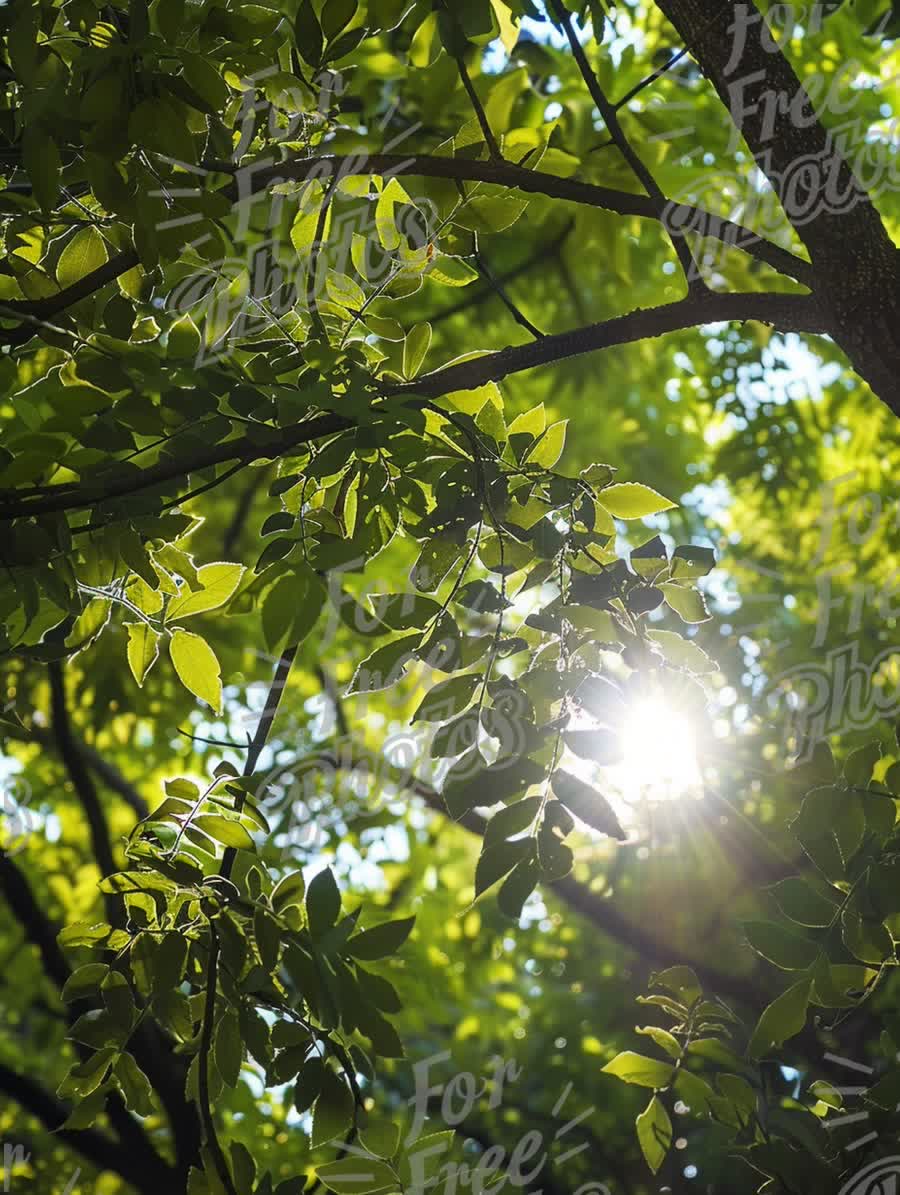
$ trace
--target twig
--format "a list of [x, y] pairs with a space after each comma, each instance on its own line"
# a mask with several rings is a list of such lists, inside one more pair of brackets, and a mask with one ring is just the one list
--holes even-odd
[[[210, 946], [207, 977], [207, 984], [198, 1065], [198, 1081], [200, 1109], [207, 1145], [212, 1154], [217, 1173], [228, 1195], [238, 1195], [216, 1131], [209, 1093], [209, 1068], [217, 993], [220, 940], [214, 922], [210, 921]], [[242, 775], [246, 778], [252, 776], [269, 734], [299, 646], [293, 645], [285, 650], [279, 661], [256, 732], [249, 746], [248, 755]], [[229, 847], [225, 850], [219, 874], [222, 879], [229, 880], [237, 857], [237, 848]], [[238, 811], [243, 805], [243, 797], [237, 797], [235, 806]]]
[[[563, 29], [583, 79], [611, 137], [649, 196], [661, 204], [665, 204], [665, 196], [650, 172], [629, 142], [618, 119], [616, 108], [608, 99], [588, 61], [580, 40], [574, 30], [570, 14], [561, 0], [549, 0], [549, 7], [556, 16]], [[701, 293], [707, 289], [697, 264], [683, 234], [668, 230], [670, 239], [684, 271], [689, 293]]]
[[474, 259], [477, 266], [488, 282], [491, 288], [501, 300], [517, 323], [524, 328], [537, 339], [543, 338], [545, 334], [538, 329], [511, 300], [500, 282], [493, 273], [481, 252], [475, 252]]

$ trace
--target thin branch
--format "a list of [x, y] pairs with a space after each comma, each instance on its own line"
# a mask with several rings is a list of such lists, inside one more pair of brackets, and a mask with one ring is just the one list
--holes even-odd
[[[484, 108], [472, 82], [463, 54], [449, 50], [456, 64], [464, 88], [475, 113], [491, 159], [500, 160], [502, 156], [496, 139], [491, 129]], [[455, 12], [447, 0], [440, 0], [439, 7], [453, 27], [454, 34], [460, 39], [461, 43], [466, 44], [465, 35]]]
[[[562, 0], [549, 0], [549, 9], [559, 22], [568, 40], [572, 53], [583, 79], [611, 137], [649, 196], [661, 205], [665, 204], [665, 196], [650, 171], [630, 143], [619, 121], [615, 105], [608, 99], [587, 59], [584, 49], [573, 27], [571, 17]], [[699, 292], [706, 287], [697, 263], [684, 236], [670, 228], [669, 235], [684, 272], [689, 293]]]
[[329, 414], [298, 423], [273, 434], [268, 444], [255, 442], [248, 437], [238, 437], [215, 446], [196, 458], [182, 461], [164, 460], [141, 471], [140, 476], [101, 481], [60, 494], [38, 494], [35, 501], [29, 503], [30, 491], [20, 492], [19, 499], [25, 498], [27, 503], [8, 501], [0, 503], [0, 520], [64, 510], [81, 509], [112, 498], [127, 496], [183, 477], [192, 472], [235, 460], [246, 461], [276, 459], [291, 449], [346, 429], [352, 425], [350, 420]]
[[[210, 944], [205, 1001], [198, 1066], [199, 1101], [207, 1147], [211, 1152], [217, 1173], [228, 1195], [238, 1195], [225, 1156], [218, 1138], [209, 1093], [209, 1068], [217, 993], [220, 940], [214, 924], [210, 923]], [[286, 649], [279, 660], [256, 731], [251, 741], [242, 775], [246, 778], [252, 776], [269, 735], [298, 650], [296, 643]], [[229, 847], [225, 849], [219, 875], [226, 880], [230, 878], [237, 856], [237, 848]], [[240, 809], [244, 801], [239, 797], [236, 801], [236, 808]]]
[[488, 282], [491, 288], [500, 299], [517, 323], [537, 339], [543, 338], [545, 334], [538, 329], [511, 300], [500, 281], [494, 275], [481, 252], [476, 252], [474, 259], [478, 268]]
[[643, 90], [669, 71], [688, 54], [689, 50], [685, 47], [670, 58], [667, 62], [658, 68], [633, 87], [617, 102], [613, 106], [616, 111], [625, 106]]
[[350, 734], [350, 728], [343, 700], [333, 677], [320, 662], [315, 665], [315, 671], [324, 692], [333, 707], [337, 732], [341, 738], [348, 738]]
[[[523, 261], [497, 275], [497, 280], [502, 286], [510, 283], [548, 259], [556, 255], [570, 235], [575, 226], [575, 219], [570, 219], [553, 239]], [[474, 288], [467, 288], [470, 293], [452, 305], [442, 309], [430, 317], [430, 321], [433, 325], [471, 308], [492, 297], [496, 292], [492, 286], [486, 285], [471, 293]]]

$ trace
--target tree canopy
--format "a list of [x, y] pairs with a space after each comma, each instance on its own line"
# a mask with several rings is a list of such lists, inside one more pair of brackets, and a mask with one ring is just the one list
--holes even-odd
[[265, 0], [18, 1], [0, 6], [3, 260], [0, 272], [0, 948], [0, 1163], [5, 1189], [112, 1195], [386, 1195], [516, 1190], [564, 1195], [872, 1193], [896, 1176], [900, 1065], [895, 933], [900, 934], [900, 662], [897, 643], [900, 290], [896, 172], [897, 10], [881, 0], [762, 6], [706, 0]]

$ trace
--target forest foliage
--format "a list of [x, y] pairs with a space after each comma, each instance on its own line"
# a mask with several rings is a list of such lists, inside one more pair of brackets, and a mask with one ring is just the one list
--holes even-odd
[[[819, 114], [776, 103], [766, 166], [753, 113], [722, 103], [729, 65], [709, 66], [702, 37], [683, 54], [682, 0], [649, 5], [482, 0], [143, 0], [124, 6], [41, 0], [0, 6], [3, 72], [0, 309], [0, 638], [2, 747], [0, 1138], [7, 1189], [231, 1195], [520, 1190], [592, 1195], [690, 1189], [777, 1194], [858, 1191], [890, 1154], [900, 1098], [895, 932], [900, 933], [897, 607], [896, 382], [895, 16], [875, 0], [772, 10], [748, 37], [777, 82], [796, 69]], [[845, 211], [812, 188], [801, 219], [779, 157], [789, 114], [809, 136], [839, 138], [832, 183], [852, 167], [863, 189]]]

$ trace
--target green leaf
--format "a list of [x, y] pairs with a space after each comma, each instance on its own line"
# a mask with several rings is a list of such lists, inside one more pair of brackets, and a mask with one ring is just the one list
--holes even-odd
[[665, 601], [679, 616], [686, 623], [693, 624], [707, 621], [710, 617], [703, 596], [698, 590], [666, 582], [659, 585], [665, 597]]
[[167, 621], [172, 621], [192, 615], [221, 607], [231, 598], [241, 581], [245, 569], [241, 564], [223, 563], [212, 563], [202, 566], [197, 572], [197, 581], [200, 591], [191, 591], [186, 585], [180, 594], [170, 602], [166, 612]]
[[178, 677], [189, 691], [212, 707], [217, 714], [222, 710], [222, 689], [219, 662], [211, 647], [202, 637], [179, 628], [174, 631], [169, 642], [170, 657]]
[[144, 1117], [152, 1115], [156, 1111], [153, 1099], [153, 1089], [148, 1078], [129, 1053], [123, 1052], [118, 1055], [114, 1067], [114, 1073], [126, 1105], [138, 1115]]
[[74, 971], [66, 981], [61, 993], [63, 1001], [70, 1003], [91, 996], [96, 996], [99, 992], [101, 983], [109, 972], [109, 966], [101, 963], [93, 963], [81, 966]]
[[636, 1032], [641, 1035], [647, 1036], [674, 1059], [678, 1060], [683, 1052], [682, 1047], [673, 1035], [667, 1031], [657, 1026], [649, 1026], [640, 1028], [636, 1028]]
[[190, 316], [186, 314], [174, 323], [169, 329], [167, 335], [167, 356], [172, 359], [193, 359], [197, 357], [201, 346], [201, 338], [199, 330]]
[[627, 482], [613, 484], [602, 490], [601, 505], [614, 517], [626, 520], [647, 517], [673, 508], [677, 505], [650, 487], [639, 483]]
[[711, 548], [690, 545], [676, 547], [673, 553], [670, 572], [672, 579], [676, 581], [691, 580], [706, 576], [715, 567], [716, 561], [715, 551]]
[[389, 921], [362, 932], [350, 938], [346, 943], [345, 952], [354, 958], [369, 961], [386, 957], [397, 952], [409, 936], [415, 922], [415, 916], [403, 919]]
[[57, 279], [61, 287], [65, 288], [73, 285], [85, 276], [101, 266], [107, 261], [107, 253], [103, 237], [95, 227], [87, 227], [81, 229], [68, 241], [59, 258], [56, 269]]
[[557, 463], [562, 453], [565, 443], [568, 420], [561, 420], [549, 426], [541, 435], [534, 446], [527, 455], [526, 462], [531, 465], [538, 465], [546, 469], [552, 469]]
[[860, 795], [834, 785], [824, 785], [810, 791], [804, 799], [799, 813], [791, 824], [791, 829], [813, 861], [829, 879], [843, 879], [847, 865], [862, 843], [866, 827], [865, 811]]
[[399, 1182], [392, 1168], [385, 1162], [372, 1157], [357, 1154], [317, 1167], [316, 1172], [319, 1179], [326, 1187], [340, 1195], [364, 1195], [369, 1192], [390, 1188], [399, 1187]]
[[800, 925], [811, 927], [826, 927], [832, 923], [839, 907], [836, 892], [834, 900], [813, 889], [808, 883], [797, 877], [791, 877], [781, 881], [769, 889], [785, 916]]
[[421, 634], [412, 634], [393, 641], [377, 649], [362, 661], [356, 671], [347, 692], [348, 696], [358, 693], [376, 691], [390, 686], [402, 677], [410, 663], [415, 660], [415, 652], [421, 642]]
[[518, 920], [525, 902], [534, 890], [540, 878], [540, 868], [538, 862], [531, 856], [517, 864], [501, 886], [497, 898], [499, 907], [504, 914], [514, 920]]
[[685, 965], [674, 965], [652, 975], [650, 979], [650, 987], [661, 987], [670, 992], [687, 1008], [692, 1007], [702, 997], [702, 988], [693, 969]]
[[322, 1079], [321, 1092], [316, 1102], [313, 1117], [311, 1140], [313, 1149], [342, 1135], [352, 1123], [354, 1104], [353, 1097], [347, 1085], [329, 1069], [325, 1069]]
[[292, 573], [279, 578], [264, 596], [262, 604], [262, 624], [267, 647], [274, 652], [280, 645], [302, 643], [315, 626], [325, 602], [326, 594], [325, 588], [313, 571], [306, 566], [301, 566]]
[[326, 867], [313, 878], [308, 887], [306, 895], [306, 909], [310, 932], [314, 938], [321, 937], [334, 926], [341, 911], [341, 895], [332, 870]]
[[687, 639], [679, 633], [665, 630], [648, 629], [647, 636], [657, 646], [668, 663], [674, 667], [684, 669], [696, 675], [708, 674], [717, 671], [718, 666], [695, 641]]
[[235, 1087], [239, 1079], [244, 1052], [239, 1023], [237, 1015], [230, 1008], [222, 1015], [216, 1027], [214, 1046], [215, 1061], [219, 1073], [226, 1084], [231, 1087]]
[[316, 67], [321, 63], [324, 42], [322, 30], [310, 0], [301, 0], [297, 10], [294, 27], [295, 39], [299, 55], [311, 66]]
[[323, 1085], [325, 1074], [325, 1065], [317, 1055], [308, 1059], [299, 1072], [293, 1095], [295, 1105], [298, 1112], [302, 1113], [308, 1110], [319, 1096]]
[[450, 718], [464, 710], [471, 702], [482, 680], [478, 675], [467, 674], [450, 678], [435, 685], [423, 699], [413, 716], [412, 721], [441, 721]]
[[556, 796], [566, 808], [583, 822], [601, 833], [623, 841], [627, 836], [608, 800], [593, 788], [578, 778], [563, 770], [556, 770], [551, 779], [551, 785]]
[[413, 327], [407, 335], [404, 342], [402, 371], [405, 378], [411, 379], [417, 376], [432, 339], [432, 329], [430, 323], [426, 322]]
[[276, 913], [280, 913], [286, 908], [292, 905], [302, 906], [306, 889], [304, 877], [301, 870], [286, 874], [278, 883], [273, 890], [270, 898], [272, 906]]
[[534, 851], [533, 840], [526, 838], [485, 847], [478, 860], [475, 876], [475, 896], [479, 896], [519, 864], [532, 856]]
[[743, 924], [743, 929], [748, 942], [755, 951], [783, 970], [803, 970], [812, 965], [818, 956], [819, 948], [816, 943], [773, 922], [765, 921], [748, 921]]
[[61, 157], [55, 141], [46, 131], [36, 124], [23, 130], [22, 143], [22, 163], [29, 176], [35, 198], [44, 212], [50, 212], [55, 206], [59, 193], [61, 169]]
[[667, 1062], [641, 1055], [631, 1051], [626, 1051], [619, 1054], [602, 1068], [604, 1073], [608, 1073], [629, 1084], [658, 1089], [666, 1087], [671, 1080], [674, 1073], [674, 1066]]
[[582, 759], [590, 760], [604, 766], [614, 765], [622, 761], [623, 755], [623, 748], [620, 735], [614, 731], [601, 727], [596, 729], [586, 730], [572, 730], [564, 732], [564, 740], [567, 747]]
[[220, 843], [228, 847], [250, 850], [254, 850], [254, 843], [250, 834], [244, 826], [237, 821], [219, 815], [209, 814], [203, 814], [193, 818], [192, 825], [201, 830]]
[[82, 1130], [90, 1128], [105, 1109], [108, 1085], [104, 1084], [80, 1100], [64, 1122], [59, 1128], [63, 1130]]
[[748, 1055], [758, 1061], [773, 1049], [781, 1046], [785, 1041], [799, 1033], [805, 1026], [812, 985], [812, 981], [806, 978], [789, 988], [766, 1008], [759, 1020], [748, 1046]]
[[161, 634], [156, 629], [144, 622], [133, 623], [125, 622], [128, 636], [127, 658], [130, 669], [138, 685], [142, 685], [146, 675], [158, 657]]
[[491, 817], [485, 831], [484, 840], [486, 847], [514, 836], [529, 828], [543, 804], [543, 798], [537, 795], [525, 798], [499, 811]]
[[639, 1143], [645, 1159], [652, 1172], [656, 1174], [664, 1161], [672, 1142], [673, 1132], [671, 1121], [667, 1111], [658, 1096], [654, 1095], [647, 1107], [636, 1119], [636, 1130]]
[[397, 1151], [400, 1137], [400, 1127], [385, 1117], [368, 1112], [364, 1117], [360, 1126], [360, 1140], [364, 1147], [377, 1157], [385, 1159], [391, 1159]]
[[496, 587], [489, 582], [482, 580], [474, 580], [461, 587], [454, 599], [458, 603], [479, 613], [499, 613], [511, 606], [510, 601], [503, 597]]

